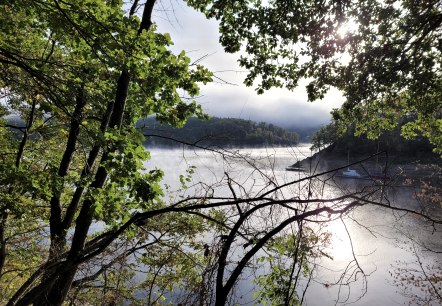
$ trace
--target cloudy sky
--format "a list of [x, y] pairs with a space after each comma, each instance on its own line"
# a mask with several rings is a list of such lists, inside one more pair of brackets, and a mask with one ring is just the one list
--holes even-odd
[[162, 0], [157, 5], [157, 10], [154, 14], [154, 19], [157, 23], [159, 32], [169, 32], [175, 45], [173, 49], [177, 51], [185, 50], [193, 60], [208, 55], [201, 63], [215, 73], [215, 75], [230, 84], [223, 83], [219, 81], [202, 87], [201, 96], [197, 100], [208, 114], [214, 116], [239, 118], [272, 123], [284, 127], [309, 127], [326, 124], [330, 119], [330, 110], [340, 106], [343, 99], [337, 90], [331, 90], [323, 100], [312, 103], [307, 102], [307, 95], [302, 84], [294, 91], [289, 91], [285, 89], [273, 89], [262, 95], [257, 95], [252, 87], [247, 87], [242, 83], [246, 74], [244, 70], [240, 68], [236, 61], [238, 54], [228, 54], [224, 52], [218, 41], [218, 23], [214, 20], [207, 20], [205, 16], [188, 7], [180, 0]]

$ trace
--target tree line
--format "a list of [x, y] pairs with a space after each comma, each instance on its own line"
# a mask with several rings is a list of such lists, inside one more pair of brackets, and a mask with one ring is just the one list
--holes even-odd
[[175, 128], [170, 125], [160, 123], [153, 117], [139, 120], [136, 125], [147, 138], [145, 143], [150, 146], [179, 146], [180, 142], [197, 143], [202, 146], [213, 146], [225, 148], [230, 147], [253, 147], [276, 146], [293, 146], [297, 144], [299, 139], [297, 133], [288, 131], [275, 125], [262, 122], [258, 123], [248, 120], [229, 118], [221, 118], [213, 117], [207, 120], [203, 120], [193, 117], [189, 118], [182, 128]]

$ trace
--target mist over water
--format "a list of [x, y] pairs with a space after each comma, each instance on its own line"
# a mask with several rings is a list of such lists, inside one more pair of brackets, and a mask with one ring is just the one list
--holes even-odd
[[[411, 267], [416, 264], [416, 255], [412, 252], [413, 248], [412, 239], [418, 243], [424, 244], [440, 251], [442, 247], [442, 232], [434, 232], [432, 227], [413, 215], [396, 212], [389, 209], [372, 206], [364, 206], [354, 210], [342, 220], [338, 219], [328, 224], [320, 230], [330, 232], [332, 237], [326, 252], [331, 258], [323, 257], [315, 259], [316, 269], [305, 296], [304, 305], [334, 305], [354, 302], [354, 305], [397, 305], [413, 303], [410, 292], [418, 296], [426, 295], [418, 288], [397, 286], [394, 276], [405, 263]], [[201, 182], [214, 186], [215, 196], [231, 196], [226, 186], [221, 183], [226, 173], [251, 193], [258, 188], [267, 188], [260, 184], [259, 177], [266, 176], [273, 178], [278, 185], [306, 176], [302, 173], [286, 171], [285, 168], [311, 155], [308, 144], [297, 147], [285, 148], [245, 149], [226, 151], [219, 153], [201, 150], [181, 149], [160, 149], [150, 150], [152, 159], [145, 164], [147, 170], [158, 168], [165, 172], [164, 183], [168, 185], [170, 191], [175, 190], [182, 194], [190, 195], [196, 191], [191, 184]], [[383, 191], [382, 196], [387, 196], [392, 205], [414, 209], [423, 205], [413, 198], [414, 190], [410, 187], [403, 186]], [[242, 305], [253, 305], [252, 291], [256, 289], [250, 280], [241, 280], [235, 293]], [[343, 188], [348, 191], [360, 187], [359, 182], [348, 180], [341, 183], [346, 186], [339, 188], [331, 183], [323, 190], [324, 196], [333, 196], [342, 193]], [[420, 261], [429, 266], [441, 263], [441, 255], [436, 253], [417, 251]], [[196, 167], [188, 190], [181, 190], [179, 176], [184, 175], [189, 167]], [[367, 276], [366, 281], [359, 275], [351, 274], [357, 264]], [[433, 208], [432, 213], [441, 216], [441, 209]], [[333, 284], [340, 282], [350, 284], [338, 286]], [[269, 267], [262, 266], [263, 271]], [[253, 278], [252, 273], [246, 277]], [[342, 275], [347, 268], [347, 274]]]

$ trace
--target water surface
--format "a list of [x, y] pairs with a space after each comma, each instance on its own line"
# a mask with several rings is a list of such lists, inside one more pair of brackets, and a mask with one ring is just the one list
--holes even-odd
[[[426, 293], [405, 280], [403, 285], [397, 282], [403, 267], [417, 268], [416, 254], [424, 267], [441, 266], [441, 254], [423, 251], [417, 244], [423, 244], [439, 251], [442, 251], [442, 235], [440, 231], [435, 232], [421, 218], [379, 207], [366, 206], [353, 211], [344, 221], [336, 220], [327, 225], [326, 230], [332, 233], [332, 240], [326, 251], [333, 259], [325, 257], [317, 260], [317, 269], [306, 293], [304, 305], [329, 305], [351, 303], [355, 305], [398, 305], [419, 303], [417, 299], [426, 297]], [[257, 178], [263, 175], [270, 177], [280, 184], [304, 177], [302, 173], [286, 171], [286, 167], [312, 154], [307, 145], [291, 148], [244, 149], [232, 150], [234, 154], [224, 151], [217, 153], [200, 150], [178, 149], [157, 149], [151, 151], [151, 160], [145, 164], [147, 169], [160, 168], [165, 172], [164, 183], [170, 186], [170, 190], [180, 190], [179, 175], [186, 174], [188, 167], [195, 166], [195, 172], [192, 177], [192, 182], [203, 182], [208, 185], [221, 186], [215, 191], [216, 195], [229, 195], [228, 189], [221, 183], [227, 171], [230, 177], [251, 190], [261, 187]], [[393, 205], [414, 209], [424, 207], [428, 204], [418, 202], [414, 197], [415, 191], [412, 187], [400, 187], [384, 189], [385, 195]], [[331, 285], [338, 282], [344, 270], [355, 257], [367, 277], [363, 277], [359, 274], [349, 286]], [[344, 182], [334, 181], [323, 190], [325, 196], [339, 195], [344, 187], [348, 191], [361, 187], [359, 182], [348, 180]], [[242, 281], [239, 285], [241, 299], [237, 302], [245, 305], [254, 303], [250, 292], [254, 290], [250, 281]], [[442, 216], [440, 209], [432, 207], [431, 213], [435, 216]], [[195, 191], [191, 188], [186, 191], [178, 191], [190, 194]], [[314, 173], [318, 171], [313, 165], [310, 171]], [[430, 301], [428, 305], [437, 305], [437, 301]], [[238, 153], [247, 158], [238, 158]], [[341, 189], [333, 184], [342, 184]]]

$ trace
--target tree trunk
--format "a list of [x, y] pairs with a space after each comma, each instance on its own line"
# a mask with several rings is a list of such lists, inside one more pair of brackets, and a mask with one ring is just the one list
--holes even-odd
[[[6, 243], [7, 245], [7, 240], [5, 231], [6, 229], [6, 224], [8, 217], [8, 213], [5, 207], [0, 210], [0, 278], [1, 280], [3, 268], [5, 264], [7, 252]], [[15, 163], [15, 167], [18, 169], [20, 166], [26, 144], [29, 137], [29, 132], [32, 126], [34, 119], [35, 115], [36, 103], [36, 99], [33, 97], [31, 109], [26, 127], [24, 131], [22, 140], [21, 140], [17, 154]], [[14, 187], [13, 186], [9, 188], [9, 193], [13, 192]]]
[[[69, 167], [76, 149], [76, 147], [80, 130], [80, 126], [83, 119], [83, 111], [86, 104], [86, 99], [83, 85], [79, 90], [76, 99], [76, 105], [73, 113], [71, 119], [69, 134], [64, 153], [58, 169], [58, 178], [63, 179], [68, 173]], [[50, 228], [51, 244], [50, 248], [49, 261], [57, 257], [59, 253], [63, 251], [66, 243], [65, 239], [66, 233], [62, 226], [62, 209], [60, 200], [62, 195], [62, 191], [63, 187], [57, 187], [59, 188], [54, 190], [50, 203], [51, 212], [50, 217]]]
[[2, 272], [6, 258], [6, 239], [5, 235], [6, 221], [8, 217], [8, 213], [6, 211], [2, 210], [0, 214], [0, 278], [1, 280]]
[[[40, 305], [61, 305], [66, 298], [78, 268], [78, 264], [75, 264], [81, 252], [84, 248], [88, 234], [89, 229], [93, 219], [93, 202], [90, 198], [83, 202], [82, 207], [76, 221], [76, 225], [71, 247], [65, 266], [69, 266], [69, 270], [65, 273], [61, 274], [49, 281], [53, 281], [53, 283], [46, 292], [41, 292], [38, 301]], [[112, 115], [109, 124], [110, 127], [120, 128], [126, 102], [130, 80], [130, 73], [124, 68], [118, 80], [116, 95]], [[94, 181], [90, 185], [91, 188], [102, 188], [107, 178], [107, 172], [101, 165], [97, 170]], [[104, 152], [100, 162], [102, 164], [108, 160], [109, 156], [108, 152]]]

